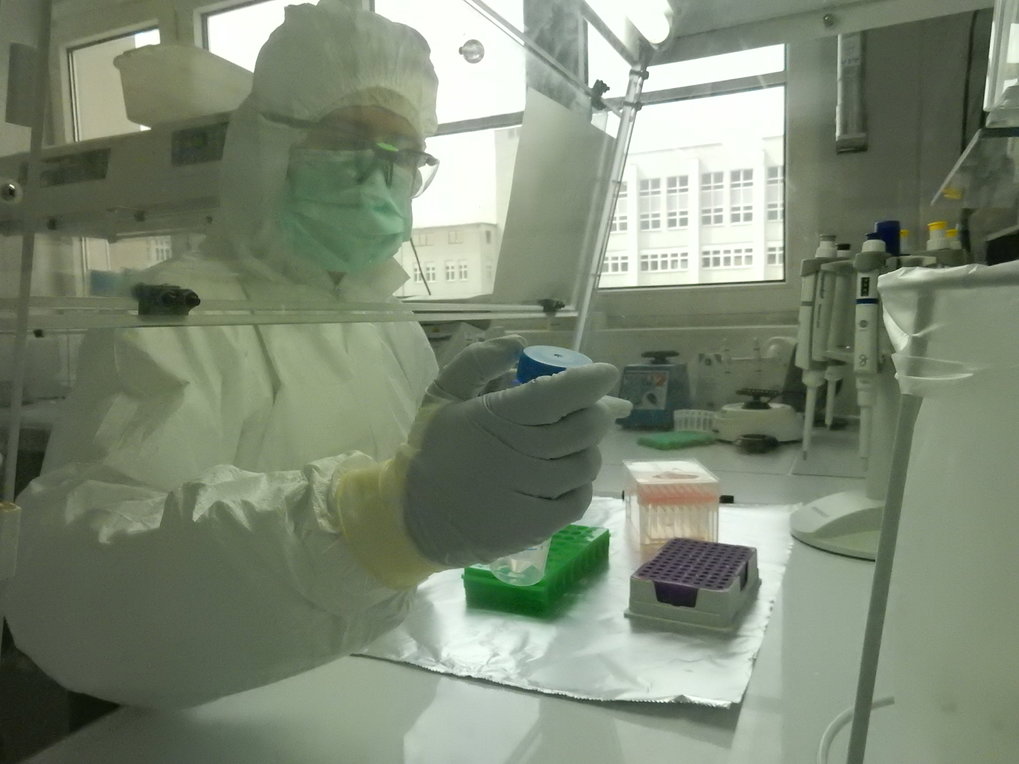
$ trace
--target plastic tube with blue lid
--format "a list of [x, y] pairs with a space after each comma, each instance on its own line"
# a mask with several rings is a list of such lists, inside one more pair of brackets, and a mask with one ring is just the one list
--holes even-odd
[[[554, 346], [537, 345], [524, 348], [518, 361], [516, 377], [513, 384], [523, 384], [542, 376], [549, 376], [573, 367], [586, 365], [592, 363], [591, 359], [585, 355], [572, 350]], [[499, 558], [490, 563], [489, 567], [494, 576], [505, 583], [520, 586], [529, 586], [541, 581], [544, 576], [550, 541], [546, 541], [511, 555]]]

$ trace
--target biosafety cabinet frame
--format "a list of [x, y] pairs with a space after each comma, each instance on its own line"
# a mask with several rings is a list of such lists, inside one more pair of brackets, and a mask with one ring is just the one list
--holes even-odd
[[[31, 288], [38, 238], [62, 226], [46, 207], [45, 186], [40, 182], [47, 152], [68, 150], [49, 147], [57, 123], [66, 119], [62, 90], [47, 85], [58, 82], [70, 40], [94, 40], [153, 21], [167, 40], [194, 44], [201, 43], [202, 13], [239, 4], [228, 2], [204, 3], [197, 0], [153, 0], [88, 4], [89, 14], [82, 14], [80, 0], [2, 0], [0, 11], [11, 39], [0, 40], [6, 49], [19, 42], [22, 66], [26, 51], [48, 51], [48, 65], [29, 67], [37, 75], [28, 87], [26, 78], [8, 77], [18, 101], [31, 113], [28, 148], [20, 177], [8, 178], [5, 231], [9, 242], [21, 240], [17, 269], [7, 272], [19, 282], [14, 297], [10, 285], [0, 304], [0, 331], [14, 338], [7, 473], [13, 475], [24, 375], [26, 338], [31, 330], [76, 332], [102, 326], [397, 320], [450, 321], [524, 318], [539, 319], [554, 309], [560, 317], [575, 316], [574, 345], [583, 344], [594, 301], [630, 133], [639, 110], [645, 73], [660, 64], [757, 46], [839, 34], [985, 6], [982, 0], [873, 0], [861, 2], [826, 2], [822, 0], [772, 0], [751, 4], [736, 0], [683, 0], [634, 2], [559, 0], [559, 18], [585, 23], [611, 43], [630, 72], [625, 96], [603, 99], [591, 87], [582, 62], [547, 51], [547, 31], [517, 27], [500, 14], [499, 2], [464, 1], [527, 51], [529, 64], [559, 79], [590, 102], [603, 104], [613, 148], [603, 159], [602, 190], [588, 217], [584, 245], [572, 295], [540, 295], [551, 300], [543, 304], [404, 301], [395, 310], [392, 304], [349, 304], [339, 311], [334, 304], [308, 304], [301, 307], [207, 302], [189, 314], [139, 317], [137, 301], [122, 297], [33, 297]], [[124, 233], [133, 233], [158, 216], [137, 208], [120, 217]], [[791, 284], [782, 284], [730, 287], [742, 294], [765, 294], [782, 301]], [[683, 294], [688, 308], [719, 303], [719, 290], [710, 295], [689, 290]], [[664, 291], [642, 296], [649, 302], [667, 298]], [[71, 21], [81, 26], [72, 34], [67, 30]], [[627, 299], [614, 293], [609, 300]]]

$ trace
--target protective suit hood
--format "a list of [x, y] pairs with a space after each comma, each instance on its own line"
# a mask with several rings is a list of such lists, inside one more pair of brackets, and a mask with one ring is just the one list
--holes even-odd
[[[318, 5], [288, 6], [284, 23], [271, 34], [257, 57], [251, 94], [232, 115], [223, 158], [220, 185], [221, 206], [205, 249], [212, 256], [232, 260], [238, 267], [263, 279], [280, 280], [331, 287], [331, 280], [323, 269], [287, 249], [275, 220], [279, 197], [284, 185], [291, 148], [303, 139], [307, 131], [271, 117], [314, 123], [338, 108], [353, 106], [380, 106], [407, 120], [423, 138], [434, 133], [437, 125], [435, 111], [437, 81], [424, 37], [411, 28], [369, 12], [348, 7], [340, 0], [324, 0]], [[380, 288], [392, 294], [395, 271], [402, 271], [393, 260], [344, 280], [358, 283], [359, 292], [382, 277]]]

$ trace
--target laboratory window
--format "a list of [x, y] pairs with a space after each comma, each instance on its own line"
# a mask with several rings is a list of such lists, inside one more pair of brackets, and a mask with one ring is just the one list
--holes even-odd
[[724, 172], [718, 171], [701, 174], [701, 224], [707, 226], [724, 225]]
[[744, 246], [738, 247], [716, 247], [703, 249], [701, 255], [701, 267], [705, 269], [718, 269], [750, 267], [753, 263], [753, 247]]
[[767, 245], [766, 262], [767, 265], [784, 265], [784, 245]]
[[460, 281], [467, 281], [469, 278], [469, 266], [467, 260], [460, 260], [458, 263], [458, 276]]
[[629, 256], [626, 254], [607, 254], [604, 259], [602, 269], [602, 273], [627, 273], [629, 270]]
[[258, 52], [271, 32], [284, 21], [285, 6], [293, 4], [293, 0], [261, 0], [236, 7], [203, 14], [202, 25], [205, 47], [213, 53], [251, 71], [254, 67]]
[[140, 125], [130, 121], [127, 117], [119, 71], [114, 64], [114, 59], [121, 54], [133, 49], [160, 42], [159, 29], [147, 29], [91, 44], [70, 49], [66, 55], [70, 81], [70, 98], [72, 117], [72, 139], [76, 141], [121, 134], [142, 129]]
[[[766, 167], [777, 166], [780, 179], [784, 160], [786, 95], [785, 48], [779, 45], [653, 66], [643, 92], [645, 103], [636, 116], [623, 174], [634, 186], [640, 178], [661, 178], [661, 223], [652, 243], [639, 236], [615, 237], [612, 249], [621, 254], [626, 247], [634, 271], [640, 267], [641, 244], [653, 244], [656, 250], [690, 250], [691, 273], [658, 273], [656, 285], [676, 284], [742, 282], [748, 279], [774, 280], [784, 277], [780, 268], [757, 274], [737, 269], [730, 251], [730, 271], [718, 270], [706, 275], [693, 266], [700, 262], [700, 246], [693, 247], [698, 240], [709, 246], [722, 246], [720, 242], [761, 242], [756, 258], [764, 257], [763, 242], [783, 240], [782, 222], [769, 222], [766, 212]], [[611, 87], [610, 93], [625, 93], [628, 67], [610, 47], [589, 31], [590, 77], [602, 79]], [[720, 137], [718, 126], [732, 123], [733, 115], [739, 115], [740, 137], [733, 142]], [[606, 279], [605, 289], [622, 290], [634, 285]], [[637, 225], [650, 225], [650, 213], [646, 222], [638, 218]], [[718, 86], [719, 95], [703, 95]], [[636, 293], [631, 298], [638, 302], [643, 298]]]
[[730, 222], [736, 224], [749, 223], [753, 221], [753, 169], [738, 169], [730, 171], [729, 175], [730, 181]]
[[661, 178], [650, 178], [639, 180], [639, 202], [640, 230], [659, 230], [661, 226]]
[[666, 228], [671, 229], [686, 228], [689, 223], [689, 177], [685, 175], [666, 177]]
[[447, 282], [456, 280], [457, 274], [457, 265], [455, 261], [445, 261], [445, 279]]
[[[523, 111], [526, 93], [526, 54], [523, 48], [507, 35], [498, 33], [484, 17], [467, 3], [459, 2], [434, 3], [417, 0], [374, 0], [373, 7], [376, 12], [394, 21], [409, 25], [422, 34], [431, 47], [433, 63], [440, 85], [437, 101], [437, 116], [440, 124], [479, 119]], [[500, 15], [518, 29], [524, 29], [523, 0], [499, 0], [493, 4]], [[482, 40], [484, 45], [483, 59], [476, 63], [469, 63], [458, 49], [469, 39]], [[440, 156], [429, 147], [429, 153]]]
[[768, 221], [782, 221], [784, 217], [784, 166], [767, 166], [766, 201], [766, 215]]
[[615, 212], [612, 219], [611, 228], [611, 232], [625, 232], [628, 230], [627, 207], [627, 185], [626, 181], [621, 181], [615, 206]]

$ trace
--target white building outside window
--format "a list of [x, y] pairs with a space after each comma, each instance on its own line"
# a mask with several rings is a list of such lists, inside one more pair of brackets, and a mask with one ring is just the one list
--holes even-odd
[[455, 261], [445, 261], [445, 280], [448, 282], [456, 280], [457, 270], [457, 265]]
[[732, 268], [748, 267], [753, 264], [753, 248], [749, 246], [732, 247], [726, 246], [722, 247], [712, 247], [702, 249], [701, 260], [701, 267], [705, 269]]
[[753, 169], [738, 169], [730, 171], [730, 222], [736, 224], [749, 223], [753, 221]]
[[719, 171], [715, 172], [701, 173], [701, 224], [707, 226], [720, 225], [724, 224], [724, 172]]
[[685, 175], [666, 177], [666, 227], [670, 229], [685, 228], [689, 225], [689, 176]]
[[661, 226], [661, 178], [649, 178], [639, 180], [639, 202], [640, 230], [659, 230]]
[[425, 279], [429, 282], [434, 282], [437, 277], [437, 269], [435, 263], [424, 263], [424, 273]]
[[460, 260], [458, 263], [458, 275], [460, 281], [465, 281], [469, 280], [469, 268], [468, 261], [464, 260]]
[[784, 246], [780, 244], [770, 244], [767, 246], [766, 261], [766, 265], [782, 265], [784, 262]]

